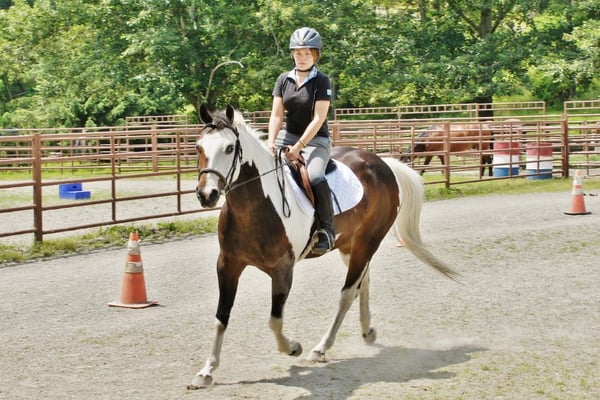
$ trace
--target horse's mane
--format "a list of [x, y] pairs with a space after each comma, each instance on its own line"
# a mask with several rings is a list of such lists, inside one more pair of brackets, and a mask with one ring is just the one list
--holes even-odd
[[236, 110], [234, 117], [233, 126], [237, 128], [239, 132], [244, 132], [256, 139], [260, 144], [266, 148], [266, 141], [265, 141], [267, 134], [250, 126], [247, 122], [242, 113]]
[[[236, 110], [234, 114], [234, 119], [232, 124], [234, 128], [237, 128], [238, 132], [242, 132], [251, 136], [264, 145], [264, 139], [267, 134], [250, 126], [245, 119], [242, 113]], [[224, 111], [220, 110], [221, 111], [215, 111], [212, 115], [212, 123], [218, 130], [222, 130], [230, 126], [228, 119]]]

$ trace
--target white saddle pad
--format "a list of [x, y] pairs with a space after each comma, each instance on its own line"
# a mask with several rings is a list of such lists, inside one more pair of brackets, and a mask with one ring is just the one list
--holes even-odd
[[[326, 175], [327, 180], [332, 193], [332, 202], [335, 216], [336, 215], [354, 207], [363, 198], [363, 186], [350, 168], [344, 164], [335, 160], [331, 160], [336, 164], [336, 168], [331, 172]], [[293, 178], [289, 168], [285, 168], [287, 181], [293, 189], [294, 196], [301, 209], [306, 215], [311, 216], [314, 214], [314, 209], [305, 193]]]

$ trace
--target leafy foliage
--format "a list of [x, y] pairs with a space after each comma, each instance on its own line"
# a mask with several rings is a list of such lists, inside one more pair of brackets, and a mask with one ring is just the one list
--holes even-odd
[[584, 95], [597, 93], [600, 52], [598, 42], [600, 6], [596, 0], [503, 0], [367, 1], [345, 0], [252, 0], [241, 2], [218, 0], [28, 0], [0, 1], [0, 127], [99, 126], [121, 124], [126, 116], [195, 112], [204, 101], [215, 107], [222, 107], [229, 103], [246, 110], [269, 110], [275, 76], [293, 66], [287, 47], [290, 33], [301, 25], [315, 27], [324, 37], [324, 51], [318, 66], [332, 78], [336, 92], [334, 106], [375, 106], [480, 101], [490, 101], [496, 96], [527, 96], [557, 103]]

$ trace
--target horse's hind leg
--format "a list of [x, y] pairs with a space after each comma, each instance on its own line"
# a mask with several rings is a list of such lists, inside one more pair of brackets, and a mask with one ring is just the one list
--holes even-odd
[[226, 262], [221, 253], [217, 262], [217, 270], [219, 285], [219, 298], [215, 324], [216, 330], [210, 354], [203, 368], [196, 374], [188, 388], [189, 389], [196, 389], [208, 386], [212, 384], [212, 372], [216, 370], [220, 363], [220, 355], [225, 332], [228, 324], [231, 310], [233, 306], [241, 273], [246, 266], [241, 263], [236, 263]]
[[359, 295], [359, 313], [362, 336], [365, 342], [371, 344], [375, 342], [376, 338], [376, 334], [375, 329], [371, 327], [370, 299], [369, 296], [370, 281], [368, 267], [367, 265], [364, 276], [360, 284]]
[[277, 268], [271, 275], [272, 283], [272, 302], [271, 315], [269, 325], [275, 336], [278, 348], [280, 352], [293, 356], [299, 356], [302, 352], [302, 348], [300, 344], [296, 342], [288, 340], [283, 334], [283, 310], [291, 288], [293, 277], [293, 260], [290, 265]]
[[337, 313], [335, 318], [327, 333], [323, 336], [321, 340], [308, 356], [307, 360], [315, 362], [327, 362], [326, 355], [326, 351], [334, 344], [337, 333], [342, 322], [353, 301], [357, 294], [356, 285], [342, 290]]
[[[431, 161], [433, 157], [428, 155], [428, 156], [425, 157], [423, 165], [425, 167], [427, 167]], [[422, 169], [420, 173], [422, 176], [425, 172], [425, 169]]]
[[[363, 281], [368, 271], [366, 262], [362, 263], [362, 268], [357, 272], [352, 268], [353, 260], [351, 260], [344, 288], [342, 290], [339, 302], [337, 313], [332, 324], [327, 332], [322, 338], [315, 348], [311, 352], [306, 360], [317, 362], [326, 362], [326, 352], [334, 344], [336, 336], [345, 316], [353, 301], [359, 295], [359, 286], [361, 287], [360, 293], [367, 293], [365, 299], [361, 299], [361, 324], [363, 337], [368, 336], [368, 332], [373, 329], [368, 326], [370, 323], [370, 316], [368, 304], [368, 288], [369, 280]], [[367, 287], [363, 289], [361, 284], [364, 283]]]

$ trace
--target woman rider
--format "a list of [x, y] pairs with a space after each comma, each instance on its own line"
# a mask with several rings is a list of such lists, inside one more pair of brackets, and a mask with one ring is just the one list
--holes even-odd
[[[334, 247], [335, 235], [331, 194], [324, 172], [331, 155], [331, 144], [327, 120], [327, 116], [332, 95], [331, 84], [327, 75], [317, 70], [316, 66], [322, 47], [321, 35], [312, 28], [304, 27], [296, 30], [291, 36], [289, 47], [295, 66], [292, 70], [281, 74], [277, 79], [273, 93], [273, 102], [269, 125], [267, 146], [274, 154], [277, 147], [287, 146], [287, 158], [293, 161], [298, 158], [301, 150], [306, 160], [308, 173], [315, 198], [315, 211], [318, 227], [315, 233], [317, 240], [311, 252], [318, 255], [328, 252]], [[281, 129], [285, 116], [285, 127]]]

